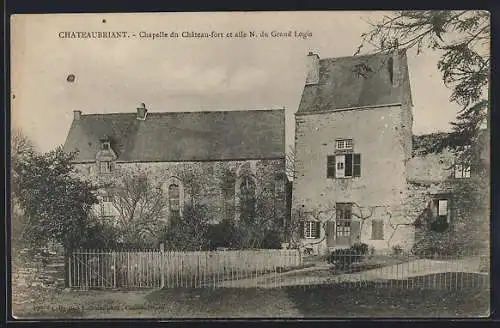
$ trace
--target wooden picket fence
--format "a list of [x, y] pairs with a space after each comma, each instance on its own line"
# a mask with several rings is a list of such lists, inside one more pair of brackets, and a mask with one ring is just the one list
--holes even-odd
[[160, 249], [151, 249], [149, 250], [119, 251], [103, 250], [79, 250], [72, 253], [68, 258], [68, 284], [70, 288], [88, 289], [93, 288], [107, 289], [112, 288], [146, 288], [205, 287], [219, 287], [229, 280], [239, 280], [259, 277], [266, 273], [275, 272], [302, 266], [302, 258], [298, 250], [242, 250], [186, 252], [164, 251]]

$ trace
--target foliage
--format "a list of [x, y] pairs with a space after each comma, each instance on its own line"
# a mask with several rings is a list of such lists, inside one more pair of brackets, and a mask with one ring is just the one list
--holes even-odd
[[461, 151], [464, 157], [468, 157], [467, 149], [477, 141], [479, 131], [487, 118], [487, 111], [489, 104], [487, 98], [490, 76], [490, 57], [489, 53], [490, 31], [490, 14], [486, 11], [431, 11], [402, 11], [386, 16], [376, 23], [370, 23], [371, 29], [367, 32], [362, 34], [362, 42], [355, 54], [360, 54], [363, 47], [370, 46], [379, 52], [402, 50], [415, 48], [419, 54], [426, 48], [440, 52], [441, 57], [437, 65], [439, 70], [442, 74], [444, 84], [451, 89], [450, 101], [457, 103], [461, 108], [458, 113], [456, 122], [452, 123], [453, 132], [436, 147], [429, 149], [429, 153], [448, 147]]
[[219, 223], [214, 225], [210, 225], [207, 230], [207, 234], [206, 236], [208, 244], [208, 248], [212, 250], [219, 248], [237, 248], [239, 244], [237, 237], [239, 235], [238, 231], [238, 227], [233, 220], [228, 219], [224, 219]]
[[107, 186], [112, 192], [113, 205], [118, 213], [116, 228], [117, 232], [116, 238], [122, 243], [126, 245], [138, 247], [154, 244], [157, 237], [159, 222], [166, 219], [167, 202], [164, 191], [155, 184], [149, 174], [145, 171], [139, 169], [131, 172], [123, 176], [119, 181], [112, 185]]
[[17, 250], [25, 247], [27, 242], [25, 235], [26, 228], [29, 224], [29, 223], [20, 206], [18, 197], [20, 188], [19, 181], [19, 172], [21, 165], [25, 165], [25, 164], [35, 152], [35, 147], [31, 141], [19, 130], [13, 130], [11, 137], [11, 186], [12, 188], [10, 208], [11, 220], [11, 246], [14, 251], [13, 254], [18, 254]]
[[296, 155], [295, 150], [293, 146], [289, 146], [288, 151], [286, 154], [286, 158], [285, 167], [286, 174], [289, 180], [292, 181], [296, 178], [297, 173], [296, 164]]
[[159, 241], [165, 243], [165, 249], [179, 251], [196, 251], [208, 249], [210, 245], [207, 240], [209, 224], [207, 221], [207, 207], [199, 204], [195, 206], [192, 204], [188, 204], [184, 207], [182, 219], [174, 220], [159, 234]]
[[337, 249], [331, 252], [327, 259], [327, 263], [334, 264], [336, 268], [348, 268], [352, 264], [361, 261], [368, 253], [369, 249], [367, 244], [362, 243], [358, 243], [346, 249]]
[[425, 258], [432, 258], [440, 256], [450, 256], [457, 255], [467, 250], [463, 248], [458, 244], [456, 239], [449, 233], [445, 234], [439, 232], [427, 231], [423, 239], [413, 245], [411, 252], [416, 255]]
[[281, 226], [275, 212], [273, 200], [275, 196], [274, 189], [267, 186], [263, 186], [255, 191], [254, 196], [246, 199], [242, 198], [241, 202], [247, 202], [246, 205], [241, 203], [241, 208], [240, 219], [237, 224], [236, 234], [236, 239], [238, 244], [238, 248], [242, 249], [263, 248], [279, 248], [281, 244]]
[[88, 230], [91, 223], [91, 207], [98, 202], [95, 195], [95, 187], [88, 182], [82, 181], [74, 176], [74, 169], [71, 162], [75, 155], [65, 153], [61, 147], [44, 154], [39, 154], [29, 147], [24, 147], [14, 144], [12, 160], [13, 180], [13, 196], [26, 221], [23, 231], [23, 238], [32, 245], [44, 245], [51, 241], [60, 243], [66, 247], [78, 247], [89, 234]]
[[397, 255], [401, 255], [403, 253], [403, 249], [402, 246], [401, 246], [397, 244], [397, 245], [392, 246], [392, 253], [397, 256]]

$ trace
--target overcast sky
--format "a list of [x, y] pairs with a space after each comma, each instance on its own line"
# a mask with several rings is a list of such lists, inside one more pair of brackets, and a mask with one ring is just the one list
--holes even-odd
[[[323, 58], [353, 55], [360, 41], [360, 34], [367, 30], [366, 20], [376, 20], [382, 13], [358, 12], [317, 12], [283, 13], [195, 13], [32, 15], [16, 16], [12, 23], [12, 93], [12, 126], [18, 127], [45, 152], [64, 142], [76, 109], [86, 113], [134, 112], [143, 101], [151, 112], [287, 108], [287, 143], [294, 144], [294, 114], [298, 108], [306, 72], [306, 55], [311, 50], [317, 52]], [[440, 55], [429, 50], [417, 56], [410, 52], [408, 58], [414, 108], [414, 134], [448, 130], [457, 110], [457, 106], [449, 102], [450, 90], [444, 86], [436, 66]], [[141, 31], [153, 32], [190, 31], [196, 32], [281, 31], [311, 32], [313, 36], [307, 39], [295, 38], [242, 39], [232, 38], [208, 39], [183, 38], [173, 39], [142, 39], [138, 37]], [[58, 33], [64, 31], [125, 31], [138, 36], [122, 39], [62, 39]], [[77, 77], [74, 83], [67, 83], [68, 73]]]

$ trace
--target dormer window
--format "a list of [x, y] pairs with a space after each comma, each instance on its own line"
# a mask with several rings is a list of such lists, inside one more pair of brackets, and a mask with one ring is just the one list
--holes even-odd
[[111, 150], [110, 143], [111, 140], [110, 139], [108, 135], [104, 135], [100, 140], [101, 151], [102, 150], [107, 151]]

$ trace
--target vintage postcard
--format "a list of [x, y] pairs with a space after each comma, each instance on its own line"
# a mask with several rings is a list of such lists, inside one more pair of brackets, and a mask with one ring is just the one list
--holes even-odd
[[11, 16], [11, 260], [12, 316], [17, 319], [64, 318], [304, 318], [487, 317], [490, 312], [490, 155], [489, 144], [490, 14], [485, 11], [327, 11], [319, 12], [240, 12], [101, 14], [31, 14]]

